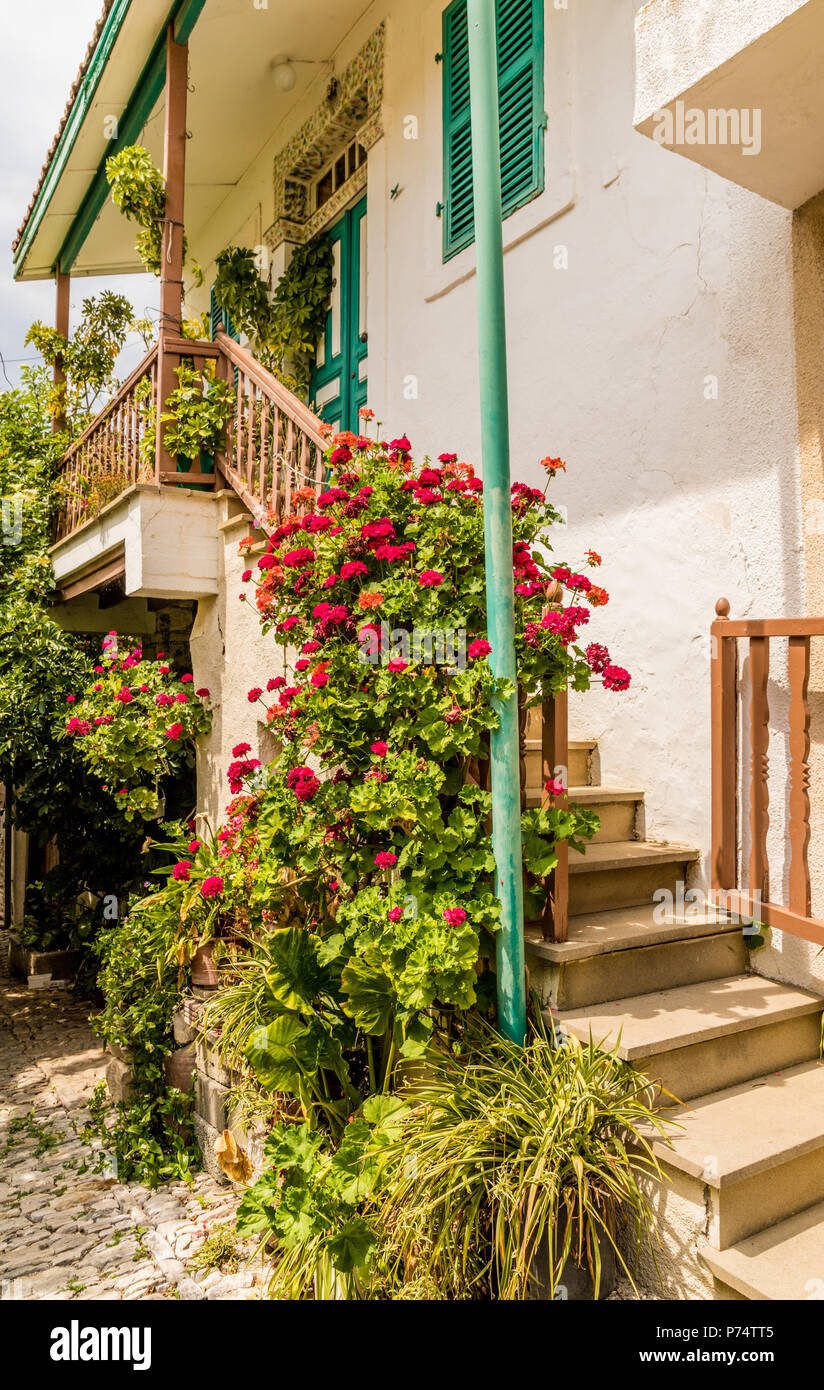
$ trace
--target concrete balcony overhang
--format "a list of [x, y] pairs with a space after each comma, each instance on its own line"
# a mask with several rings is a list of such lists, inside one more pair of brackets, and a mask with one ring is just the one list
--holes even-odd
[[787, 208], [795, 209], [824, 188], [824, 0], [651, 0], [636, 15], [636, 93], [634, 123], [640, 133], [729, 180]]
[[131, 487], [95, 517], [51, 548], [51, 557], [57, 586], [64, 601], [122, 578], [126, 597], [194, 600], [218, 593], [218, 498], [224, 494], [202, 493], [183, 488], [174, 489], [138, 484]]

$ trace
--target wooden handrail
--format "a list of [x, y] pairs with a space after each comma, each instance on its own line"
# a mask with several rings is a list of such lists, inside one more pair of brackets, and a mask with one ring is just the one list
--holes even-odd
[[235, 380], [235, 410], [227, 431], [226, 449], [218, 458], [221, 471], [264, 530], [268, 525], [268, 518], [280, 516], [290, 510], [292, 494], [305, 486], [321, 489], [326, 475], [324, 456], [327, 444], [319, 419], [267, 369], [220, 328], [215, 340], [221, 356], [218, 369], [227, 381]]
[[156, 343], [121, 385], [116, 393], [94, 418], [82, 433], [70, 446], [61, 460], [61, 469], [85, 442], [129, 395], [141, 379], [148, 373], [158, 354], [158, 346]]
[[322, 450], [326, 450], [327, 444], [319, 429], [320, 422], [317, 416], [249, 353], [219, 328], [215, 340], [222, 352], [234, 366], [246, 374], [250, 381], [293, 419], [302, 429], [316, 446]]
[[[213, 343], [168, 335], [146, 355], [110, 400], [67, 451], [60, 465], [67, 495], [57, 520], [56, 538], [61, 540], [89, 518], [88, 498], [98, 507], [138, 480], [152, 481], [161, 486], [200, 486], [219, 483], [221, 473], [265, 529], [269, 518], [290, 510], [292, 494], [304, 486], [324, 486], [326, 438], [320, 420], [269, 371], [220, 328]], [[209, 359], [215, 360], [218, 375], [234, 386], [234, 410], [227, 424], [226, 447], [216, 455], [217, 474], [177, 473], [168, 461], [150, 469], [141, 460], [140, 445], [149, 429], [156, 429], [159, 365], [162, 352], [169, 358], [191, 357], [203, 372]], [[148, 375], [153, 383], [150, 401], [136, 398], [137, 386]]]
[[[565, 687], [553, 697], [545, 697], [542, 704], [542, 782], [542, 804], [552, 803], [559, 809], [566, 810], [568, 805], [569, 764], [568, 718], [568, 691]], [[558, 862], [549, 879], [547, 896], [542, 923], [542, 935], [545, 940], [564, 942], [568, 936], [569, 896], [569, 845], [567, 839], [557, 841], [555, 848]], [[554, 779], [558, 768], [563, 769], [562, 775], [566, 790], [562, 797], [553, 797], [545, 789], [547, 782]]]
[[[811, 916], [811, 889], [808, 853], [811, 833], [809, 791], [810, 712], [808, 697], [811, 637], [824, 635], [824, 619], [729, 620], [730, 602], [722, 598], [716, 604], [716, 620], [711, 624], [712, 882], [718, 906], [824, 946], [824, 920]], [[768, 845], [770, 793], [769, 756], [770, 637], [788, 637], [789, 715], [789, 905], [772, 902]], [[739, 638], [748, 638], [750, 671], [748, 812], [750, 840], [747, 886], [742, 884], [739, 860], [739, 836], [743, 813], [738, 791], [739, 775], [746, 782], [742, 751], [738, 744], [740, 704], [737, 675]]]

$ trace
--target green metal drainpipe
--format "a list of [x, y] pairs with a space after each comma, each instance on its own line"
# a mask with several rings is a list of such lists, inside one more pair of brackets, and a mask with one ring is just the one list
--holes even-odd
[[[468, 21], [477, 285], [488, 636], [491, 646], [490, 663], [496, 676], [518, 683], [515, 654], [505, 297], [504, 284], [495, 0], [468, 0]], [[491, 767], [493, 846], [496, 863], [496, 894], [500, 901], [502, 925], [497, 941], [497, 988], [499, 1028], [504, 1035], [520, 1045], [525, 1041], [526, 1019], [518, 716], [515, 697], [495, 704], [500, 716], [500, 730], [491, 734]]]

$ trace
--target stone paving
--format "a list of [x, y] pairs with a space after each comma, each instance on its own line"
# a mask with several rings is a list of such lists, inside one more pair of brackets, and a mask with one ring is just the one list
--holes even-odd
[[266, 1275], [252, 1247], [238, 1246], [241, 1257], [234, 1273], [228, 1265], [205, 1269], [191, 1261], [215, 1228], [232, 1227], [238, 1194], [204, 1173], [198, 1174], [192, 1186], [177, 1182], [154, 1190], [133, 1183], [125, 1184], [93, 1172], [96, 1150], [82, 1135], [92, 1090], [104, 1074], [106, 1059], [88, 1024], [88, 1005], [62, 990], [35, 991], [8, 974], [6, 941], [0, 931], [0, 1298], [78, 1300], [167, 1299], [247, 1300], [264, 1296]]

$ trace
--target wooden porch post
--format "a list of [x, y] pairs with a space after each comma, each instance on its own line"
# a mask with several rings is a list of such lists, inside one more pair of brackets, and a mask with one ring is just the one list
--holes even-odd
[[[67, 340], [69, 335], [69, 307], [71, 282], [69, 273], [63, 272], [58, 264], [55, 274], [56, 290], [56, 304], [55, 329]], [[55, 361], [53, 376], [54, 386], [59, 387], [65, 383], [66, 377], [61, 357]], [[66, 420], [65, 412], [62, 411], [52, 417], [52, 432], [60, 432], [65, 428]]]
[[158, 415], [156, 445], [156, 479], [159, 483], [162, 472], [174, 469], [175, 462], [164, 448], [161, 418], [167, 398], [177, 385], [175, 370], [180, 361], [180, 355], [166, 351], [166, 338], [181, 336], [183, 278], [184, 199], [188, 70], [188, 44], [176, 43], [173, 26], [170, 22], [167, 33], [166, 62], [164, 174], [166, 185], [166, 201], [162, 248], [159, 348], [157, 381], [158, 399]]

